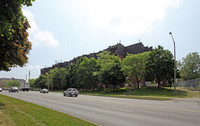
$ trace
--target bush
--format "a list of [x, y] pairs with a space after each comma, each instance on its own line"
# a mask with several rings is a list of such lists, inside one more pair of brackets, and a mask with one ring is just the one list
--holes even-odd
[[200, 92], [200, 81], [198, 87], [197, 85], [197, 90], [199, 90]]

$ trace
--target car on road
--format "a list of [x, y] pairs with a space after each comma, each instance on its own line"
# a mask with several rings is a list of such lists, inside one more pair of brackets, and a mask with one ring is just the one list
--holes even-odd
[[9, 90], [9, 92], [18, 92], [18, 88], [16, 87], [11, 87]]
[[2, 92], [2, 88], [0, 88], [0, 92]]
[[49, 93], [48, 89], [42, 89], [41, 88], [40, 93]]
[[69, 88], [67, 89], [63, 92], [64, 97], [65, 96], [69, 96], [72, 97], [73, 96], [77, 97], [79, 95], [79, 91], [75, 88]]

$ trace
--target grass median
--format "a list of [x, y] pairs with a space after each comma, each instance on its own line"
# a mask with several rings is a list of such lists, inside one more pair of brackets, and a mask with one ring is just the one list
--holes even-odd
[[[186, 97], [195, 98], [200, 98], [200, 92], [195, 92], [187, 89], [181, 88], [177, 88], [177, 93], [175, 97], [174, 92], [174, 90], [169, 88], [165, 88], [149, 87], [143, 87], [139, 89], [124, 88], [120, 88], [119, 90], [112, 91], [114, 90], [105, 90], [87, 91], [80, 91], [80, 94], [91, 95], [101, 96], [114, 97], [127, 98], [140, 99], [157, 100], [170, 100], [174, 98], [188, 98]], [[128, 92], [130, 93], [127, 93]]]
[[96, 125], [75, 117], [70, 116], [63, 113], [59, 112], [43, 107], [30, 103], [13, 98], [6, 96], [0, 94], [0, 126], [94, 126]]

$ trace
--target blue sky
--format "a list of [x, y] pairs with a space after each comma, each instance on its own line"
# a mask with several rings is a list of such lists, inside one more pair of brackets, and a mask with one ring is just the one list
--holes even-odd
[[177, 60], [180, 60], [188, 54], [192, 52], [200, 52], [200, 18], [199, 14], [200, 10], [199, 6], [200, 2], [199, 0], [58, 0], [60, 1], [52, 0], [36, 0], [31, 7], [23, 7], [23, 12], [28, 19], [31, 26], [29, 30], [29, 38], [32, 43], [32, 49], [29, 55], [29, 62], [25, 67], [21, 68], [22, 67], [13, 68], [8, 72], [0, 71], [0, 78], [4, 77], [9, 78], [11, 77], [25, 79], [30, 69], [31, 74], [30, 78], [36, 78], [40, 76], [40, 68], [49, 67], [58, 62], [69, 61], [75, 57], [105, 49], [110, 45], [117, 44], [121, 39], [121, 43], [125, 46], [137, 43], [140, 40], [146, 46], [152, 46], [154, 48], [160, 45], [169, 50], [173, 53], [173, 43], [169, 32], [172, 32], [176, 43], [177, 56]]

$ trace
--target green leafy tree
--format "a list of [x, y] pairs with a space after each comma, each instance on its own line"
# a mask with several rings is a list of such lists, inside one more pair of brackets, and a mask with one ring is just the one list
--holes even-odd
[[9, 82], [7, 80], [4, 80], [0, 81], [0, 87], [4, 88], [5, 87], [7, 82]]
[[34, 82], [35, 84], [36, 79], [29, 79], [28, 82], [30, 83], [30, 87], [33, 88], [35, 88]]
[[46, 73], [47, 81], [46, 85], [50, 88], [53, 89], [63, 89], [65, 86], [65, 79], [67, 72], [68, 71], [64, 68], [57, 68], [57, 67], [49, 71], [49, 73]]
[[140, 81], [145, 79], [146, 70], [145, 67], [146, 61], [149, 54], [149, 52], [143, 52], [145, 53], [137, 54], [128, 54], [125, 59], [124, 57], [123, 63], [123, 67], [122, 68], [125, 74], [129, 77], [132, 82], [133, 85], [134, 81], [136, 82], [135, 88], [139, 88], [139, 83]]
[[100, 69], [99, 74], [101, 83], [102, 83], [106, 85], [106, 89], [107, 89], [109, 84], [113, 85], [113, 91], [117, 85], [122, 85], [125, 81], [125, 75], [124, 77], [123, 72], [121, 68], [121, 62], [120, 58], [114, 55], [110, 55], [110, 52], [106, 51], [101, 52], [103, 53], [98, 54], [98, 63], [100, 67]]
[[78, 77], [78, 82], [85, 90], [85, 88], [89, 89], [93, 88], [94, 91], [96, 87], [97, 87], [98, 81], [98, 75], [96, 74], [98, 69], [97, 64], [97, 62], [95, 58], [90, 58], [84, 57], [83, 59], [82, 57], [80, 64], [79, 64], [77, 73]]
[[19, 87], [20, 86], [20, 82], [16, 80], [11, 80], [13, 81], [8, 81], [6, 85], [8, 87]]
[[200, 54], [199, 56], [198, 52], [192, 52], [194, 53], [189, 53], [186, 57], [182, 59], [182, 63], [179, 63], [180, 69], [180, 73], [181, 77], [185, 80], [195, 79], [200, 77]]
[[66, 72], [67, 70], [64, 68], [55, 68], [53, 73], [52, 80], [54, 87], [54, 89], [63, 89], [65, 85], [64, 81], [65, 83], [64, 79], [65, 81]]
[[78, 82], [78, 78], [77, 67], [79, 64], [79, 63], [78, 61], [75, 65], [75, 63], [71, 63], [71, 64], [67, 70], [65, 78], [65, 85], [67, 88], [72, 87], [79, 88], [80, 86]]
[[48, 88], [47, 83], [47, 76], [43, 75], [41, 75], [35, 80], [34, 84], [36, 88], [40, 88], [40, 89], [44, 88]]
[[28, 39], [28, 34], [27, 30], [30, 26], [27, 19], [26, 18], [23, 14], [22, 11], [22, 5], [31, 6], [33, 0], [18, 0], [20, 1], [14, 0], [1, 0], [0, 3], [0, 30], [0, 70], [9, 71], [10, 67], [14, 67], [18, 66], [22, 67], [28, 61], [28, 57], [27, 55], [31, 49], [31, 43]]
[[169, 80], [173, 78], [174, 64], [173, 56], [171, 52], [168, 50], [164, 50], [162, 46], [159, 45], [158, 48], [156, 48], [152, 51], [149, 53], [146, 64], [146, 69], [148, 73], [148, 74], [152, 74], [154, 79], [157, 81], [158, 85], [159, 88], [160, 86], [160, 82], [165, 79], [165, 80]]

